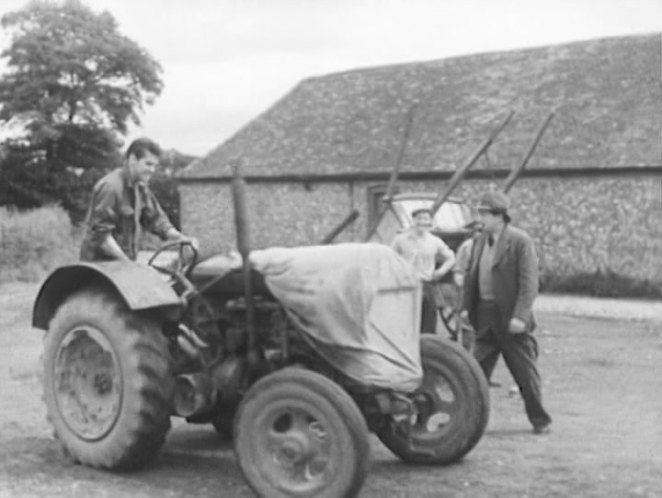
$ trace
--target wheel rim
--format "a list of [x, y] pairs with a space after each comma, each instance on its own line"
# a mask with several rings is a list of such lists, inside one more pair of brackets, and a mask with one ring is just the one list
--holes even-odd
[[122, 399], [122, 387], [119, 363], [110, 342], [99, 330], [88, 326], [79, 326], [66, 333], [56, 351], [53, 373], [53, 392], [60, 415], [71, 431], [82, 439], [91, 441], [101, 439], [111, 431], [119, 416]]
[[459, 289], [454, 284], [446, 283], [442, 283], [440, 286], [440, 293], [442, 297], [440, 301], [438, 301], [438, 309], [442, 321], [451, 336], [456, 336], [458, 329], [458, 315], [457, 311], [460, 297], [459, 294]]
[[270, 407], [256, 422], [252, 452], [252, 462], [274, 486], [289, 493], [309, 493], [315, 490], [324, 488], [334, 475], [341, 455], [339, 441], [332, 436], [334, 429], [330, 421], [313, 407], [303, 403], [295, 403], [291, 401]]
[[450, 334], [453, 336], [457, 336], [458, 326], [458, 317], [456, 309], [452, 306], [444, 306], [439, 309], [442, 321]]
[[413, 442], [434, 444], [442, 437], [453, 431], [455, 423], [460, 421], [462, 414], [462, 401], [459, 389], [455, 388], [454, 383], [441, 372], [425, 368], [422, 384], [414, 394], [413, 399], [418, 410], [416, 414], [409, 416], [403, 415], [394, 417], [395, 424], [402, 431], [409, 434]]

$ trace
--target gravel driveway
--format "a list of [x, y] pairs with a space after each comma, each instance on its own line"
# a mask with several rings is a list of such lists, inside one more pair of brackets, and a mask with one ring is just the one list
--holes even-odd
[[[512, 381], [501, 361], [492, 377], [504, 387], [491, 389], [491, 416], [485, 436], [461, 464], [438, 468], [405, 465], [372, 437], [372, 467], [360, 497], [459, 497], [657, 497], [662, 496], [662, 378], [659, 374], [662, 363], [662, 306], [655, 302], [600, 300], [562, 296], [541, 296], [536, 305], [540, 329], [537, 333], [541, 352], [540, 365], [546, 406], [554, 418], [553, 433], [543, 436], [532, 436], [519, 396], [511, 391]], [[230, 444], [219, 441], [211, 427], [190, 425], [177, 420], [160, 455], [145, 470], [118, 475], [69, 464], [59, 452], [45, 417], [38, 374], [42, 334], [30, 328], [31, 307], [37, 290], [36, 285], [14, 284], [0, 287], [0, 497], [32, 497], [77, 498], [130, 496], [152, 498], [175, 497], [253, 497], [239, 470]]]

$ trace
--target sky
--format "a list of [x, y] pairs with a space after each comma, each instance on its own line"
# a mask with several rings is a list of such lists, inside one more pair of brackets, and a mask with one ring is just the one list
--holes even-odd
[[[96, 12], [108, 10], [119, 23], [119, 31], [146, 49], [163, 67], [164, 90], [153, 106], [146, 106], [141, 118], [141, 127], [131, 127], [127, 140], [140, 136], [149, 136], [168, 149], [173, 148], [187, 154], [204, 155], [231, 136], [306, 78], [357, 68], [420, 61], [436, 60], [459, 55], [525, 48], [614, 36], [662, 32], [662, 0], [82, 0]], [[0, 15], [24, 7], [28, 0], [0, 0]], [[10, 41], [5, 34], [0, 33], [0, 48], [5, 49]]]

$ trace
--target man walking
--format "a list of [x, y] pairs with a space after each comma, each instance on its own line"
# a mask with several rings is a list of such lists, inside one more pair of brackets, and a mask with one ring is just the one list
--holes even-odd
[[437, 311], [434, 296], [434, 283], [440, 280], [453, 268], [455, 261], [455, 256], [452, 250], [439, 238], [429, 233], [432, 227], [433, 213], [429, 208], [419, 208], [412, 212], [413, 227], [398, 235], [393, 239], [392, 248], [413, 266], [417, 274], [423, 283], [423, 297], [421, 327], [421, 333], [436, 333]]
[[501, 353], [505, 362], [519, 388], [524, 401], [526, 412], [536, 434], [548, 433], [550, 429], [551, 418], [542, 405], [541, 383], [537, 366], [538, 346], [533, 334], [536, 325], [532, 309], [538, 290], [538, 262], [533, 240], [523, 231], [509, 225], [509, 198], [500, 192], [490, 192], [482, 196], [478, 209], [478, 220], [483, 226], [482, 234], [476, 238], [468, 271], [465, 277], [462, 310], [461, 315], [469, 319], [476, 331], [475, 355], [488, 380]]
[[124, 165], [107, 174], [95, 186], [85, 222], [85, 231], [79, 258], [83, 261], [125, 260], [136, 260], [142, 231], [145, 229], [159, 236], [162, 240], [189, 241], [197, 248], [197, 240], [183, 235], [172, 225], [148, 186], [148, 182], [160, 160], [161, 150], [158, 144], [146, 138], [140, 138], [132, 142], [126, 152]]

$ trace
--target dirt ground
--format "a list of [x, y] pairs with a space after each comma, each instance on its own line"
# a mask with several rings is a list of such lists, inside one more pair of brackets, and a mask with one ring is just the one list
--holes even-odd
[[[406, 466], [373, 438], [373, 464], [361, 497], [534, 497], [541, 496], [624, 497], [662, 497], [662, 325], [662, 321], [582, 318], [547, 312], [539, 314], [540, 369], [543, 378], [545, 404], [554, 418], [552, 434], [541, 436], [531, 435], [519, 395], [509, 392], [513, 382], [501, 362], [493, 378], [503, 386], [491, 389], [492, 414], [485, 436], [462, 463], [444, 468]], [[129, 474], [114, 474], [69, 464], [60, 454], [46, 422], [38, 375], [42, 333], [30, 328], [31, 307], [38, 287], [34, 285], [15, 284], [0, 286], [0, 497], [104, 497], [253, 496], [239, 472], [230, 444], [218, 441], [211, 427], [176, 423], [160, 456], [148, 468]]]

